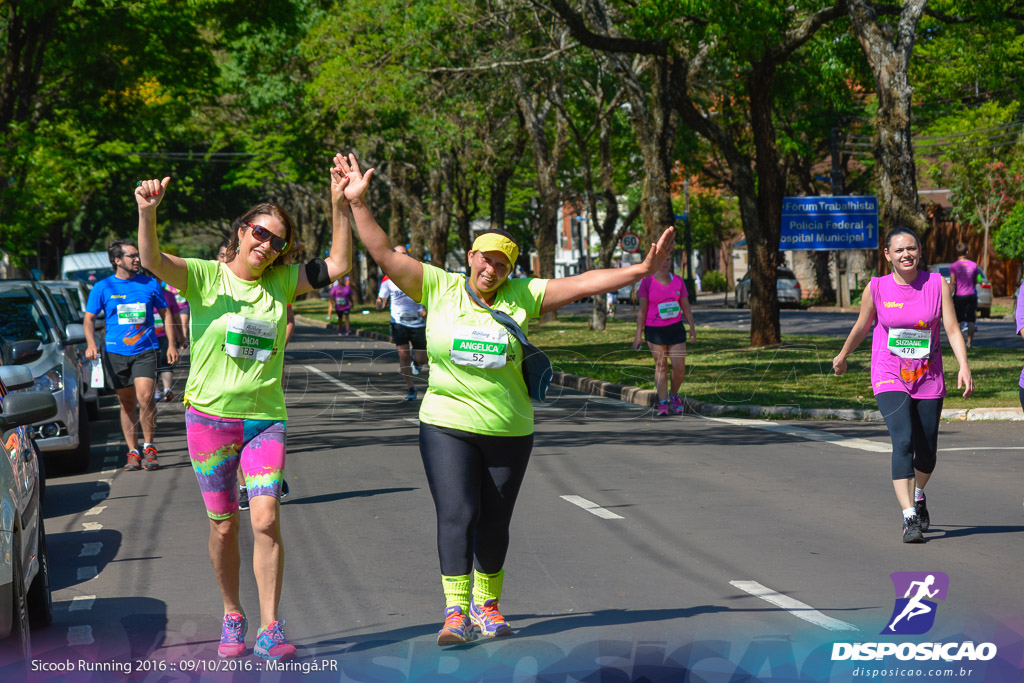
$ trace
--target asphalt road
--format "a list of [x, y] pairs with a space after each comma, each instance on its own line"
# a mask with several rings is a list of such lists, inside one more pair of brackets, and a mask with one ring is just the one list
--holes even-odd
[[[162, 467], [158, 472], [123, 472], [124, 450], [109, 397], [95, 431], [93, 463], [86, 474], [51, 478], [45, 507], [55, 599], [55, 624], [32, 635], [35, 655], [27, 680], [108, 681], [171, 681], [202, 680], [277, 681], [511, 681], [854, 680], [857, 662], [829, 660], [833, 643], [893, 640], [878, 634], [891, 619], [895, 596], [890, 572], [944, 572], [950, 586], [927, 636], [903, 636], [904, 640], [995, 642], [1000, 652], [993, 661], [949, 664], [974, 670], [972, 680], [1019, 680], [1024, 666], [1024, 598], [1017, 582], [1024, 559], [1022, 498], [1024, 431], [1015, 423], [946, 423], [941, 429], [939, 467], [928, 489], [933, 526], [922, 546], [900, 543], [900, 513], [890, 484], [888, 436], [880, 423], [722, 421], [694, 416], [655, 419], [649, 409], [561, 391], [537, 411], [537, 441], [513, 523], [502, 607], [517, 635], [443, 650], [434, 643], [442, 612], [433, 510], [418, 454], [416, 406], [401, 401], [404, 391], [391, 346], [300, 326], [289, 352], [285, 384], [290, 410], [287, 477], [292, 491], [281, 507], [287, 566], [280, 611], [309, 671], [271, 672], [253, 655], [229, 664], [252, 670], [214, 673], [221, 604], [206, 550], [208, 523], [185, 447], [182, 405], [161, 404], [158, 441]], [[243, 559], [243, 599], [253, 623], [258, 621], [254, 579]], [[8, 653], [0, 656], [0, 681], [24, 679]], [[251, 532], [243, 531], [243, 558], [251, 556]], [[94, 662], [117, 671], [96, 672]]]

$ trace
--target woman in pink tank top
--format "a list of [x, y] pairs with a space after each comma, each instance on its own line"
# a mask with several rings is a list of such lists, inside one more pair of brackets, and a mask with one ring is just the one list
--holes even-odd
[[903, 513], [903, 543], [919, 543], [930, 526], [930, 518], [923, 490], [935, 468], [938, 430], [945, 390], [939, 330], [941, 321], [959, 366], [957, 388], [963, 387], [965, 399], [973, 393], [974, 385], [966, 355], [966, 348], [955, 313], [949, 286], [940, 274], [919, 270], [920, 244], [915, 233], [906, 228], [895, 228], [886, 237], [884, 254], [892, 267], [892, 274], [872, 278], [863, 293], [860, 314], [841, 351], [833, 360], [835, 375], [843, 375], [847, 369], [847, 359], [865, 338], [874, 322], [870, 373], [872, 388], [892, 440], [892, 476], [895, 493]]

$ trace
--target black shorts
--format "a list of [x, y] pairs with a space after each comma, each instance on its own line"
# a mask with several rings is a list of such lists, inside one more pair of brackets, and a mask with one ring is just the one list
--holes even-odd
[[420, 350], [426, 350], [426, 343], [425, 326], [419, 327], [410, 327], [393, 322], [391, 322], [391, 332], [392, 340], [396, 346], [402, 346], [411, 343], [413, 349]]
[[978, 299], [977, 295], [968, 295], [966, 296], [954, 296], [952, 297], [958, 323], [963, 322], [975, 323], [976, 319], [978, 303]]
[[135, 355], [128, 356], [106, 352], [102, 354], [103, 364], [107, 386], [115, 390], [126, 388], [134, 386], [134, 378], [149, 378], [155, 381], [157, 372], [157, 349], [151, 349]]
[[669, 346], [686, 343], [686, 329], [682, 321], [677, 322], [666, 326], [645, 326], [645, 338], [648, 343], [658, 345]]

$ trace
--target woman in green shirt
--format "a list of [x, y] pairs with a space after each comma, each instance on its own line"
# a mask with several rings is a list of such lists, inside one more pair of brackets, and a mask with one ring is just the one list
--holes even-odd
[[469, 275], [452, 274], [394, 251], [363, 199], [374, 170], [362, 174], [354, 156], [336, 155], [337, 170], [349, 179], [345, 191], [359, 235], [372, 257], [404, 293], [427, 308], [427, 349], [431, 365], [429, 386], [420, 408], [420, 452], [437, 514], [439, 558], [446, 604], [445, 622], [438, 636], [438, 645], [458, 644], [474, 638], [474, 624], [483, 636], [504, 636], [512, 633], [499, 608], [512, 512], [533, 446], [533, 410], [522, 373], [523, 352], [521, 344], [468, 295], [466, 285], [491, 308], [509, 314], [525, 332], [529, 319], [555, 310], [578, 299], [619, 289], [657, 271], [672, 249], [673, 228], [667, 229], [642, 263], [624, 268], [596, 270], [572, 277], [557, 279], [508, 279], [518, 257], [518, 246], [505, 231], [488, 231], [477, 237], [468, 255]]
[[279, 518], [287, 417], [282, 380], [288, 305], [298, 296], [331, 283], [351, 269], [351, 230], [345, 212], [344, 188], [349, 180], [332, 168], [331, 175], [333, 229], [331, 250], [327, 259], [315, 259], [304, 265], [282, 265], [294, 240], [294, 224], [285, 210], [274, 204], [258, 204], [236, 221], [224, 262], [182, 258], [160, 251], [156, 230], [156, 212], [171, 178], [140, 181], [135, 192], [139, 213], [139, 248], [144, 266], [182, 293], [191, 305], [191, 368], [184, 396], [189, 451], [210, 520], [209, 554], [222, 595], [224, 612], [218, 655], [225, 658], [245, 655], [246, 620], [239, 596], [240, 559], [237, 472], [240, 466], [246, 479], [254, 540], [253, 565], [259, 596], [261, 626], [253, 654], [271, 660], [294, 658], [297, 649], [286, 640], [277, 613], [285, 565]]

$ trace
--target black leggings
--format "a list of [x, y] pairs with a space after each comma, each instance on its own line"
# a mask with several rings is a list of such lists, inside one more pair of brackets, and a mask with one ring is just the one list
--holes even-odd
[[916, 399], [903, 392], [895, 391], [876, 394], [876, 400], [887, 425], [892, 443], [892, 480], [913, 478], [915, 469], [928, 475], [934, 470], [936, 463], [937, 439], [943, 399]]
[[485, 574], [497, 573], [503, 567], [509, 543], [509, 529], [515, 503], [522, 483], [533, 446], [533, 435], [510, 437], [483, 435], [421, 423], [419, 435], [421, 456], [437, 516], [437, 541], [441, 572], [444, 576], [459, 576], [469, 574], [472, 567]]
[[1024, 387], [1019, 387], [1019, 398], [1022, 408], [1023, 410], [1024, 408]]

